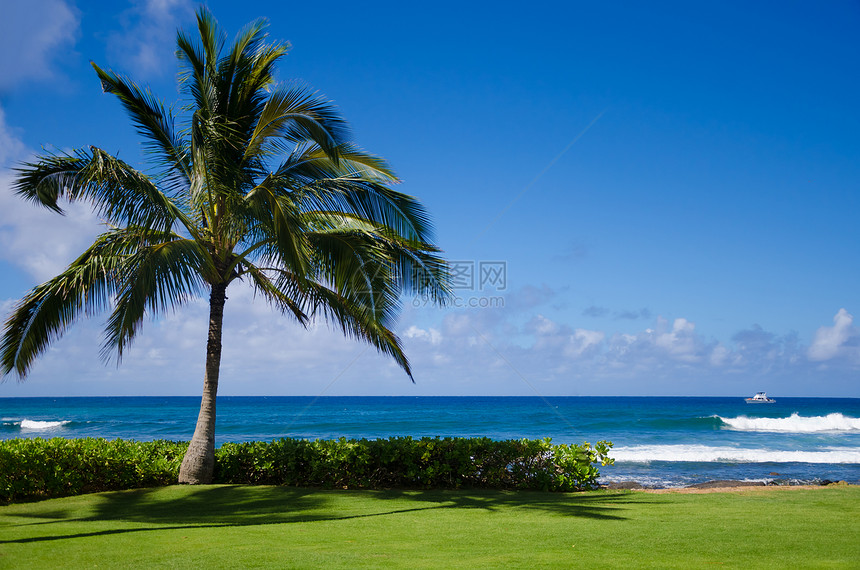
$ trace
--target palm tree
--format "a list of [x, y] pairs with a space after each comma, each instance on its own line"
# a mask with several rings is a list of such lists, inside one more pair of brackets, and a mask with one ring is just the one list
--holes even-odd
[[348, 336], [364, 340], [390, 356], [412, 377], [398, 337], [390, 329], [399, 311], [401, 293], [412, 290], [440, 302], [447, 294], [447, 271], [432, 242], [428, 215], [415, 199], [390, 188], [397, 179], [383, 160], [362, 151], [348, 140], [346, 124], [330, 103], [303, 87], [275, 85], [274, 66], [287, 53], [288, 45], [268, 42], [265, 21], [254, 22], [241, 31], [229, 47], [213, 16], [204, 8], [197, 12], [199, 43], [180, 31], [177, 36], [180, 89], [185, 99], [177, 114], [128, 78], [93, 65], [105, 92], [116, 95], [144, 139], [153, 169], [147, 175], [97, 147], [41, 156], [17, 169], [16, 192], [24, 198], [62, 214], [58, 199], [89, 201], [110, 228], [59, 275], [33, 289], [15, 307], [5, 323], [0, 348], [3, 375], [14, 372], [23, 380], [35, 359], [79, 317], [110, 309], [101, 356], [116, 354], [118, 362], [148, 314], [163, 314], [208, 291], [210, 311], [203, 394], [197, 426], [181, 467], [180, 483], [211, 482], [214, 464], [215, 407], [221, 355], [222, 320], [228, 285], [243, 280], [280, 312], [305, 325], [317, 316], [336, 325]]

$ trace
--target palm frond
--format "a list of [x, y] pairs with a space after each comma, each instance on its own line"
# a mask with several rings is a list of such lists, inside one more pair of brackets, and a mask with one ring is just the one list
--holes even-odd
[[250, 249], [258, 250], [255, 256], [265, 258], [271, 263], [285, 266], [300, 275], [306, 274], [308, 270], [308, 259], [309, 251], [304, 236], [307, 230], [300, 212], [292, 201], [273, 192], [267, 181], [263, 181], [244, 197], [245, 207], [240, 211], [244, 216], [246, 231], [243, 240]]
[[275, 89], [269, 96], [256, 123], [255, 128], [247, 144], [245, 155], [245, 160], [267, 150], [272, 138], [294, 144], [312, 142], [319, 146], [326, 155], [336, 162], [339, 149], [348, 134], [347, 126], [332, 104], [301, 86]]
[[318, 317], [340, 329], [345, 336], [367, 342], [383, 353], [391, 356], [413, 381], [410, 364], [402, 348], [400, 338], [381, 322], [373, 310], [351, 298], [341, 295], [322, 284], [302, 279], [282, 269], [278, 269], [274, 282], [284, 295], [299, 301], [304, 312], [313, 317]]
[[421, 204], [411, 196], [398, 192], [383, 184], [355, 178], [319, 179], [306, 185], [297, 193], [296, 200], [301, 200], [305, 210], [342, 210], [386, 226], [408, 239], [431, 243], [433, 231], [428, 214]]
[[285, 315], [292, 315], [302, 326], [307, 326], [308, 317], [304, 312], [299, 304], [289, 295], [277, 287], [264, 270], [260, 269], [253, 264], [245, 262], [241, 274], [242, 277], [248, 276], [256, 292], [260, 294], [272, 305]]
[[163, 234], [160, 240], [153, 240], [153, 235], [137, 228], [138, 232], [128, 231], [130, 239], [136, 239], [141, 245], [136, 252], [124, 261], [117, 286], [116, 305], [107, 323], [102, 355], [105, 359], [115, 351], [120, 359], [125, 348], [135, 336], [147, 311], [154, 316], [175, 309], [200, 293], [205, 287], [204, 278], [217, 279], [217, 272], [210, 257], [195, 241], [181, 238], [173, 234]]
[[177, 46], [176, 55], [181, 65], [186, 66], [180, 70], [179, 78], [180, 84], [192, 97], [193, 105], [189, 106], [190, 111], [201, 111], [210, 116], [217, 112], [217, 87], [213, 81], [216, 76], [218, 60], [227, 36], [220, 29], [212, 13], [204, 6], [197, 10], [197, 20], [200, 43], [199, 47], [188, 35], [181, 31], [177, 32]]
[[92, 245], [62, 273], [45, 283], [36, 287], [16, 305], [5, 323], [0, 349], [0, 358], [4, 375], [14, 371], [22, 378], [26, 375], [33, 360], [64, 332], [81, 314], [92, 315], [105, 309], [116, 292], [120, 275], [127, 257], [139, 247], [139, 240], [130, 240], [125, 230], [116, 230], [100, 235]]
[[98, 214], [114, 225], [129, 224], [167, 230], [177, 221], [186, 226], [190, 226], [182, 211], [146, 176], [119, 159], [95, 147], [90, 147], [89, 152], [80, 149], [73, 154], [46, 155], [34, 163], [27, 163], [16, 169], [18, 175], [13, 187], [19, 195], [28, 200], [62, 213], [58, 200], [61, 196], [71, 201], [89, 200]]
[[164, 156], [160, 162], [167, 171], [182, 179], [185, 185], [190, 184], [190, 157], [184, 142], [175, 131], [175, 121], [171, 112], [148, 90], [142, 89], [131, 80], [110, 71], [104, 71], [93, 62], [92, 65], [101, 80], [104, 92], [116, 95], [133, 120], [139, 134], [148, 141], [151, 150]]
[[[337, 151], [338, 161], [336, 165], [337, 171], [341, 177], [351, 177], [386, 184], [400, 182], [390, 166], [383, 158], [368, 153], [351, 142], [346, 142], [338, 146]], [[314, 159], [318, 161], [325, 161], [329, 156], [320, 148], [310, 147], [305, 155], [310, 159]]]
[[222, 84], [223, 107], [228, 115], [243, 118], [247, 128], [253, 124], [253, 118], [257, 116], [266, 96], [264, 89], [274, 81], [272, 74], [275, 62], [288, 51], [286, 46], [264, 46], [267, 35], [268, 22], [264, 19], [259, 19], [244, 27], [237, 35], [228, 54], [219, 63], [219, 80]]
[[361, 304], [385, 326], [394, 326], [400, 307], [400, 291], [393, 277], [393, 268], [391, 262], [373, 240], [367, 239], [358, 232], [311, 233], [308, 238], [314, 249], [314, 257], [315, 281], [324, 283], [339, 294]]
[[[441, 251], [431, 244], [405, 238], [392, 231], [388, 226], [372, 223], [362, 218], [335, 212], [313, 212], [306, 214], [309, 227], [316, 228], [306, 236], [315, 251], [332, 251], [338, 248], [348, 247], [353, 249], [354, 255], [364, 261], [366, 269], [382, 278], [383, 286], [392, 286], [397, 294], [410, 293], [427, 296], [435, 302], [443, 303], [450, 294], [451, 285], [446, 262], [437, 254]], [[334, 274], [326, 273], [326, 278], [331, 279]], [[331, 260], [335, 265], [343, 262]], [[367, 259], [373, 259], [373, 263], [368, 263]]]
[[320, 148], [313, 146], [299, 148], [288, 156], [272, 176], [272, 186], [278, 186], [283, 193], [292, 193], [297, 201], [301, 201], [305, 210], [340, 210], [352, 213], [391, 227], [397, 232], [409, 238], [426, 242], [432, 242], [433, 231], [429, 216], [421, 204], [411, 196], [392, 189], [388, 184], [397, 180], [385, 161], [362, 151], [350, 143], [339, 146], [337, 162], [333, 161]]

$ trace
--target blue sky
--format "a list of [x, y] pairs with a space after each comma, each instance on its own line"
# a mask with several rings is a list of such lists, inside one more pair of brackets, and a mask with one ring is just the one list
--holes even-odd
[[[415, 369], [416, 384], [370, 348], [342, 339], [321, 322], [308, 331], [270, 312], [238, 284], [228, 294], [221, 395], [746, 395], [761, 389], [782, 396], [860, 396], [860, 333], [852, 317], [860, 310], [860, 136], [860, 41], [860, 4], [846, 1], [821, 3], [556, 3], [528, 13], [521, 5], [449, 3], [306, 4], [210, 2], [209, 7], [230, 34], [257, 17], [269, 18], [271, 36], [294, 46], [279, 71], [282, 81], [302, 80], [335, 101], [351, 124], [358, 144], [388, 159], [403, 180], [401, 190], [420, 197], [434, 216], [439, 244], [474, 285], [457, 289], [458, 306], [439, 309], [407, 297], [398, 329]], [[88, 61], [129, 74], [170, 103], [177, 99], [173, 45], [177, 27], [191, 29], [196, 4], [182, 0], [115, 2], [37, 0], [5, 4], [0, 29], [0, 307], [4, 315], [27, 290], [64, 267], [99, 230], [99, 220], [81, 206], [60, 218], [24, 204], [10, 192], [11, 167], [43, 148], [71, 149], [94, 144], [142, 166], [139, 141], [115, 100], [103, 94]], [[201, 389], [207, 307], [202, 301], [147, 325], [120, 367], [98, 361], [100, 318], [80, 322], [47, 352], [24, 384], [7, 378], [0, 395], [198, 395]]]

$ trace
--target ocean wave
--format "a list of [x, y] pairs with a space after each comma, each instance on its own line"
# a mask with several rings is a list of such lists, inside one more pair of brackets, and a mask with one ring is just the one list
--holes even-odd
[[646, 445], [644, 446], [620, 447], [612, 450], [610, 456], [618, 462], [650, 462], [655, 461], [678, 462], [764, 463], [791, 463], [842, 464], [860, 464], [860, 448], [825, 448], [819, 451], [776, 450], [762, 449], [749, 449], [729, 447], [715, 447], [700, 445]]
[[815, 416], [809, 417], [801, 416], [796, 412], [787, 417], [779, 418], [752, 418], [745, 416], [730, 418], [715, 416], [725, 424], [730, 429], [740, 431], [757, 431], [803, 433], [826, 432], [860, 431], [860, 418], [854, 418], [838, 413], [832, 413], [825, 416]]
[[63, 421], [42, 421], [23, 419], [19, 424], [21, 429], [36, 430], [40, 430], [54, 428], [63, 426], [72, 422], [67, 420]]
[[724, 423], [719, 416], [714, 415], [710, 416], [691, 417], [675, 418], [661, 418], [650, 420], [639, 420], [652, 428], [665, 429], [675, 431], [680, 429], [697, 431], [704, 430], [718, 430], [724, 428]]

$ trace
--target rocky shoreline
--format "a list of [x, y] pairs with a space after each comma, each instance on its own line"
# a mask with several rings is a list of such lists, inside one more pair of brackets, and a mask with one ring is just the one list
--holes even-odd
[[601, 485], [600, 489], [617, 490], [643, 490], [647, 491], [662, 490], [696, 490], [727, 489], [745, 487], [822, 487], [834, 485], [851, 485], [845, 481], [818, 480], [812, 481], [801, 481], [790, 479], [776, 479], [769, 481], [714, 480], [682, 487], [663, 487], [644, 485], [635, 481], [621, 481], [615, 482], [611, 481]]

